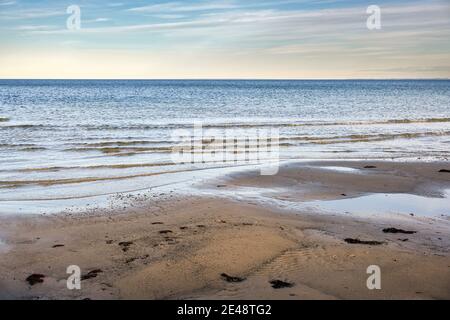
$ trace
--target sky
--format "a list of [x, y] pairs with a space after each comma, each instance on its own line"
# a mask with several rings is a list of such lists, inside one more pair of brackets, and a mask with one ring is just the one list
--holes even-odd
[[[413, 0], [201, 0], [130, 0], [91, 1], [71, 0], [0, 0], [0, 78], [77, 79], [285, 79], [450, 78], [450, 0], [417, 1]], [[369, 4], [380, 7], [381, 28], [370, 30], [367, 26]], [[67, 21], [72, 16], [66, 9], [73, 4], [80, 8], [80, 28], [68, 28]]]

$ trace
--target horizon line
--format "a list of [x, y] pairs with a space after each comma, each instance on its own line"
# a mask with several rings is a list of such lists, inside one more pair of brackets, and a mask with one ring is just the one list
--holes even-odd
[[92, 81], [378, 81], [385, 80], [383, 81], [416, 80], [450, 80], [450, 77], [418, 78], [0, 78], [0, 81], [16, 81], [20, 80], [25, 81]]

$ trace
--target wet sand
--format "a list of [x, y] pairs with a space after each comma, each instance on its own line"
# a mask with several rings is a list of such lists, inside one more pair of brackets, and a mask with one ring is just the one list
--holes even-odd
[[[306, 163], [291, 163], [282, 167], [278, 175], [265, 177], [255, 171], [243, 172], [203, 183], [198, 190], [209, 190], [209, 195], [191, 197], [175, 193], [170, 197], [148, 197], [139, 201], [129, 200], [133, 205], [121, 211], [100, 212], [92, 211], [77, 215], [69, 214], [38, 216], [4, 216], [0, 218], [0, 298], [7, 299], [295, 299], [450, 299], [450, 211], [437, 216], [424, 216], [419, 213], [377, 215], [330, 213], [277, 204], [293, 203], [358, 197], [372, 193], [400, 193], [439, 198], [450, 185], [450, 174], [439, 170], [449, 168], [449, 163], [420, 163], [327, 161]], [[66, 267], [77, 264], [82, 270], [81, 290], [68, 290], [66, 286]], [[377, 264], [381, 269], [381, 290], [368, 290], [366, 268]], [[32, 274], [42, 275], [43, 282], [32, 285], [25, 280]], [[382, 232], [387, 227], [416, 232], [411, 234]], [[354, 244], [344, 240], [378, 241], [378, 245]], [[260, 197], [245, 197], [247, 190], [257, 191]]]

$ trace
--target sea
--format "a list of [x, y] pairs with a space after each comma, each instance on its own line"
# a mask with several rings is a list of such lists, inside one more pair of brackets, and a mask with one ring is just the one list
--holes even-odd
[[[173, 160], [174, 147], [186, 144], [173, 138], [180, 132], [191, 132], [200, 125], [202, 130], [224, 135], [231, 131], [241, 139], [258, 132], [275, 132], [277, 136], [277, 157], [281, 161], [324, 159], [386, 159], [398, 161], [448, 161], [450, 154], [450, 80], [197, 80], [0, 80], [0, 212], [13, 211], [28, 201], [77, 199], [151, 188], [201, 175], [214, 169], [255, 166], [255, 162], [242, 160], [177, 162]], [[223, 148], [223, 144], [211, 144], [213, 149]], [[196, 136], [197, 142], [206, 143], [204, 138]], [[233, 150], [234, 155], [242, 151]], [[257, 159], [259, 164], [265, 159]]]

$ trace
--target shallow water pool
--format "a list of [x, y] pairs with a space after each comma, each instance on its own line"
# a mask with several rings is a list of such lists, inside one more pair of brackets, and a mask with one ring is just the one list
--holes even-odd
[[416, 216], [429, 216], [437, 217], [450, 216], [450, 190], [446, 190], [443, 198], [434, 198], [408, 194], [395, 194], [385, 193], [371, 194], [359, 197], [335, 200], [319, 201], [313, 201], [305, 203], [305, 205], [314, 207], [322, 211], [343, 212], [363, 214], [413, 214]]

